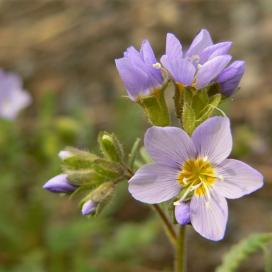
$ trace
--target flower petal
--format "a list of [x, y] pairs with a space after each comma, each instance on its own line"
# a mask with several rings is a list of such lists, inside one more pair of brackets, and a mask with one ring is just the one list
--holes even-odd
[[238, 86], [243, 75], [245, 70], [245, 62], [243, 61], [235, 61], [229, 66], [223, 70], [223, 71], [218, 77], [216, 81], [220, 84], [221, 90], [224, 95], [228, 96], [232, 95], [235, 90]]
[[222, 55], [224, 56], [218, 56], [213, 58], [200, 67], [197, 73], [196, 78], [196, 88], [199, 89], [206, 87], [209, 83], [219, 75], [231, 60], [231, 56], [227, 55]]
[[194, 55], [200, 55], [201, 51], [205, 49], [207, 47], [213, 44], [210, 34], [206, 29], [202, 29], [196, 37], [195, 37], [186, 53], [186, 57], [190, 57]]
[[208, 239], [215, 241], [221, 240], [224, 236], [228, 217], [228, 208], [226, 199], [222, 195], [218, 194], [212, 189], [210, 192], [210, 198], [202, 196], [198, 196], [194, 195], [190, 203], [191, 222], [194, 228], [199, 234]]
[[139, 169], [129, 181], [129, 185], [128, 189], [134, 198], [142, 202], [151, 204], [158, 203], [169, 200], [178, 194], [181, 188], [177, 181], [178, 170], [177, 169], [154, 163], [156, 164], [149, 164], [145, 165]]
[[181, 59], [183, 55], [182, 50], [182, 46], [180, 42], [174, 34], [170, 33], [168, 33], [166, 39], [166, 54], [171, 60], [176, 59]]
[[170, 72], [174, 79], [174, 80], [187, 86], [191, 85], [193, 81], [196, 70], [193, 64], [186, 59], [170, 59], [167, 55], [163, 55], [161, 58], [161, 62], [166, 69]]
[[203, 64], [210, 59], [217, 56], [222, 55], [226, 55], [230, 48], [232, 44], [232, 42], [223, 42], [219, 43], [209, 46], [202, 51], [200, 55], [200, 64]]
[[214, 185], [215, 190], [226, 198], [233, 199], [239, 198], [243, 196], [251, 193], [263, 186], [263, 176], [258, 171], [246, 164], [240, 161], [232, 159], [225, 159], [216, 169], [217, 174], [222, 175], [223, 179], [221, 182], [221, 180], [217, 181]]
[[120, 76], [128, 92], [129, 97], [133, 100], [135, 100], [139, 96], [142, 91], [143, 93], [145, 89], [146, 90], [147, 85], [146, 83], [148, 80], [148, 75], [144, 72], [131, 65], [131, 64], [127, 58], [121, 58], [115, 60], [116, 66]]
[[212, 117], [197, 127], [192, 136], [192, 139], [196, 147], [198, 154], [203, 157], [207, 157], [211, 163], [218, 164], [228, 157], [231, 151], [232, 147], [232, 137], [230, 127], [230, 120], [226, 117]]
[[188, 202], [180, 202], [176, 205], [175, 206], [175, 217], [178, 223], [182, 225], [184, 225], [190, 223], [190, 206]]
[[179, 169], [184, 161], [195, 156], [196, 152], [192, 141], [185, 131], [179, 128], [175, 127], [158, 127], [154, 126], [149, 128], [145, 134], [144, 145], [147, 151], [154, 160], [158, 163], [167, 165]]
[[148, 40], [144, 40], [142, 43], [140, 53], [145, 63], [147, 63], [151, 65], [156, 63], [157, 61], [152, 48]]

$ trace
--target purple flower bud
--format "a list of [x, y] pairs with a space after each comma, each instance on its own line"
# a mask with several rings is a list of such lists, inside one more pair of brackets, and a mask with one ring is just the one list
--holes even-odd
[[175, 216], [178, 223], [182, 225], [189, 224], [191, 220], [190, 219], [190, 210], [189, 203], [179, 201], [175, 206]]
[[12, 73], [7, 73], [0, 69], [0, 117], [6, 119], [15, 119], [19, 111], [28, 106], [31, 102], [31, 97], [28, 92], [24, 91], [22, 86], [22, 82], [21, 78], [17, 75]]
[[81, 212], [83, 213], [81, 214], [85, 216], [86, 215], [94, 214], [96, 211], [97, 203], [92, 200], [89, 200], [87, 201], [83, 204]]
[[75, 191], [76, 188], [77, 187], [69, 183], [68, 179], [66, 174], [61, 174], [54, 177], [48, 181], [43, 185], [43, 188], [51, 192], [58, 193], [70, 193], [74, 191]]
[[223, 71], [216, 80], [219, 84], [221, 88], [222, 93], [227, 96], [229, 96], [233, 94], [233, 93], [237, 88], [244, 73], [245, 69], [245, 62], [243, 61], [235, 61], [229, 66], [223, 70]]

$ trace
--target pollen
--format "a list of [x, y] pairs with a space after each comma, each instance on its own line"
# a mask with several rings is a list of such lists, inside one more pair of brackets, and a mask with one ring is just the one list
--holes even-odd
[[190, 192], [193, 192], [196, 196], [209, 195], [209, 190], [212, 185], [216, 182], [217, 178], [216, 173], [212, 165], [205, 156], [199, 158], [185, 161], [177, 179], [180, 185]]

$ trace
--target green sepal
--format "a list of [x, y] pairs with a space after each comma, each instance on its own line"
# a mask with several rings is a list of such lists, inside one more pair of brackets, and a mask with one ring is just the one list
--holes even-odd
[[176, 116], [178, 119], [182, 119], [183, 108], [184, 100], [184, 94], [185, 88], [182, 84], [178, 83], [176, 83], [175, 86], [175, 91], [174, 98], [173, 96], [175, 106]]
[[169, 114], [164, 95], [164, 91], [166, 86], [166, 83], [162, 88], [154, 90], [151, 95], [145, 96], [139, 96], [137, 100], [137, 103], [143, 108], [150, 123], [157, 126], [165, 126], [169, 125], [170, 121], [170, 119]]
[[96, 186], [108, 180], [108, 179], [103, 176], [99, 175], [94, 169], [83, 169], [81, 170], [65, 172], [68, 174], [68, 178], [71, 183], [78, 186]]
[[115, 188], [115, 184], [112, 182], [107, 182], [102, 184], [95, 189], [93, 190], [80, 201], [80, 209], [86, 201], [91, 200], [97, 203], [97, 206], [95, 214], [89, 216], [93, 216], [96, 215], [101, 212], [110, 199], [113, 193]]
[[113, 161], [119, 162], [123, 162], [124, 158], [124, 152], [123, 148], [121, 144], [115, 135], [104, 131], [105, 132], [100, 132], [98, 137], [98, 141], [100, 148], [101, 151], [106, 159]]
[[62, 160], [62, 168], [64, 172], [76, 170], [88, 169], [92, 168], [93, 165], [95, 161], [98, 157], [96, 155], [89, 152], [80, 150], [75, 148], [69, 147], [64, 150], [71, 152], [72, 155]]
[[98, 159], [94, 161], [93, 168], [96, 172], [97, 173], [110, 179], [115, 179], [119, 177], [124, 175], [124, 170], [122, 166], [119, 163], [115, 162], [108, 161], [104, 159]]
[[196, 90], [196, 89], [192, 87], [188, 87], [183, 90], [183, 97], [182, 120], [182, 126], [187, 133], [191, 135], [196, 127], [206, 120], [212, 115], [214, 111], [219, 105], [223, 96], [219, 93], [211, 95], [209, 93], [210, 88], [205, 88], [200, 90]]
[[196, 119], [195, 112], [193, 107], [194, 97], [195, 96], [194, 91], [192, 88], [186, 88], [183, 92], [183, 100], [182, 119], [182, 125], [184, 130], [190, 135], [191, 135], [195, 127]]

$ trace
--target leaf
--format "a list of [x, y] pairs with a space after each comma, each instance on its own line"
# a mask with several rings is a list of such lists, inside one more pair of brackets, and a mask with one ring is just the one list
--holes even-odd
[[230, 249], [230, 251], [225, 255], [223, 259], [223, 263], [216, 269], [216, 272], [232, 272], [237, 271], [238, 268], [243, 261], [244, 261], [251, 255], [258, 251], [263, 249], [266, 244], [272, 241], [272, 233], [259, 233], [261, 234], [256, 234], [252, 235], [245, 239], [241, 241]]
[[129, 168], [132, 168], [133, 169], [134, 164], [138, 151], [141, 140], [140, 138], [137, 138], [134, 143], [131, 149], [131, 151], [129, 155], [129, 159], [128, 164]]

